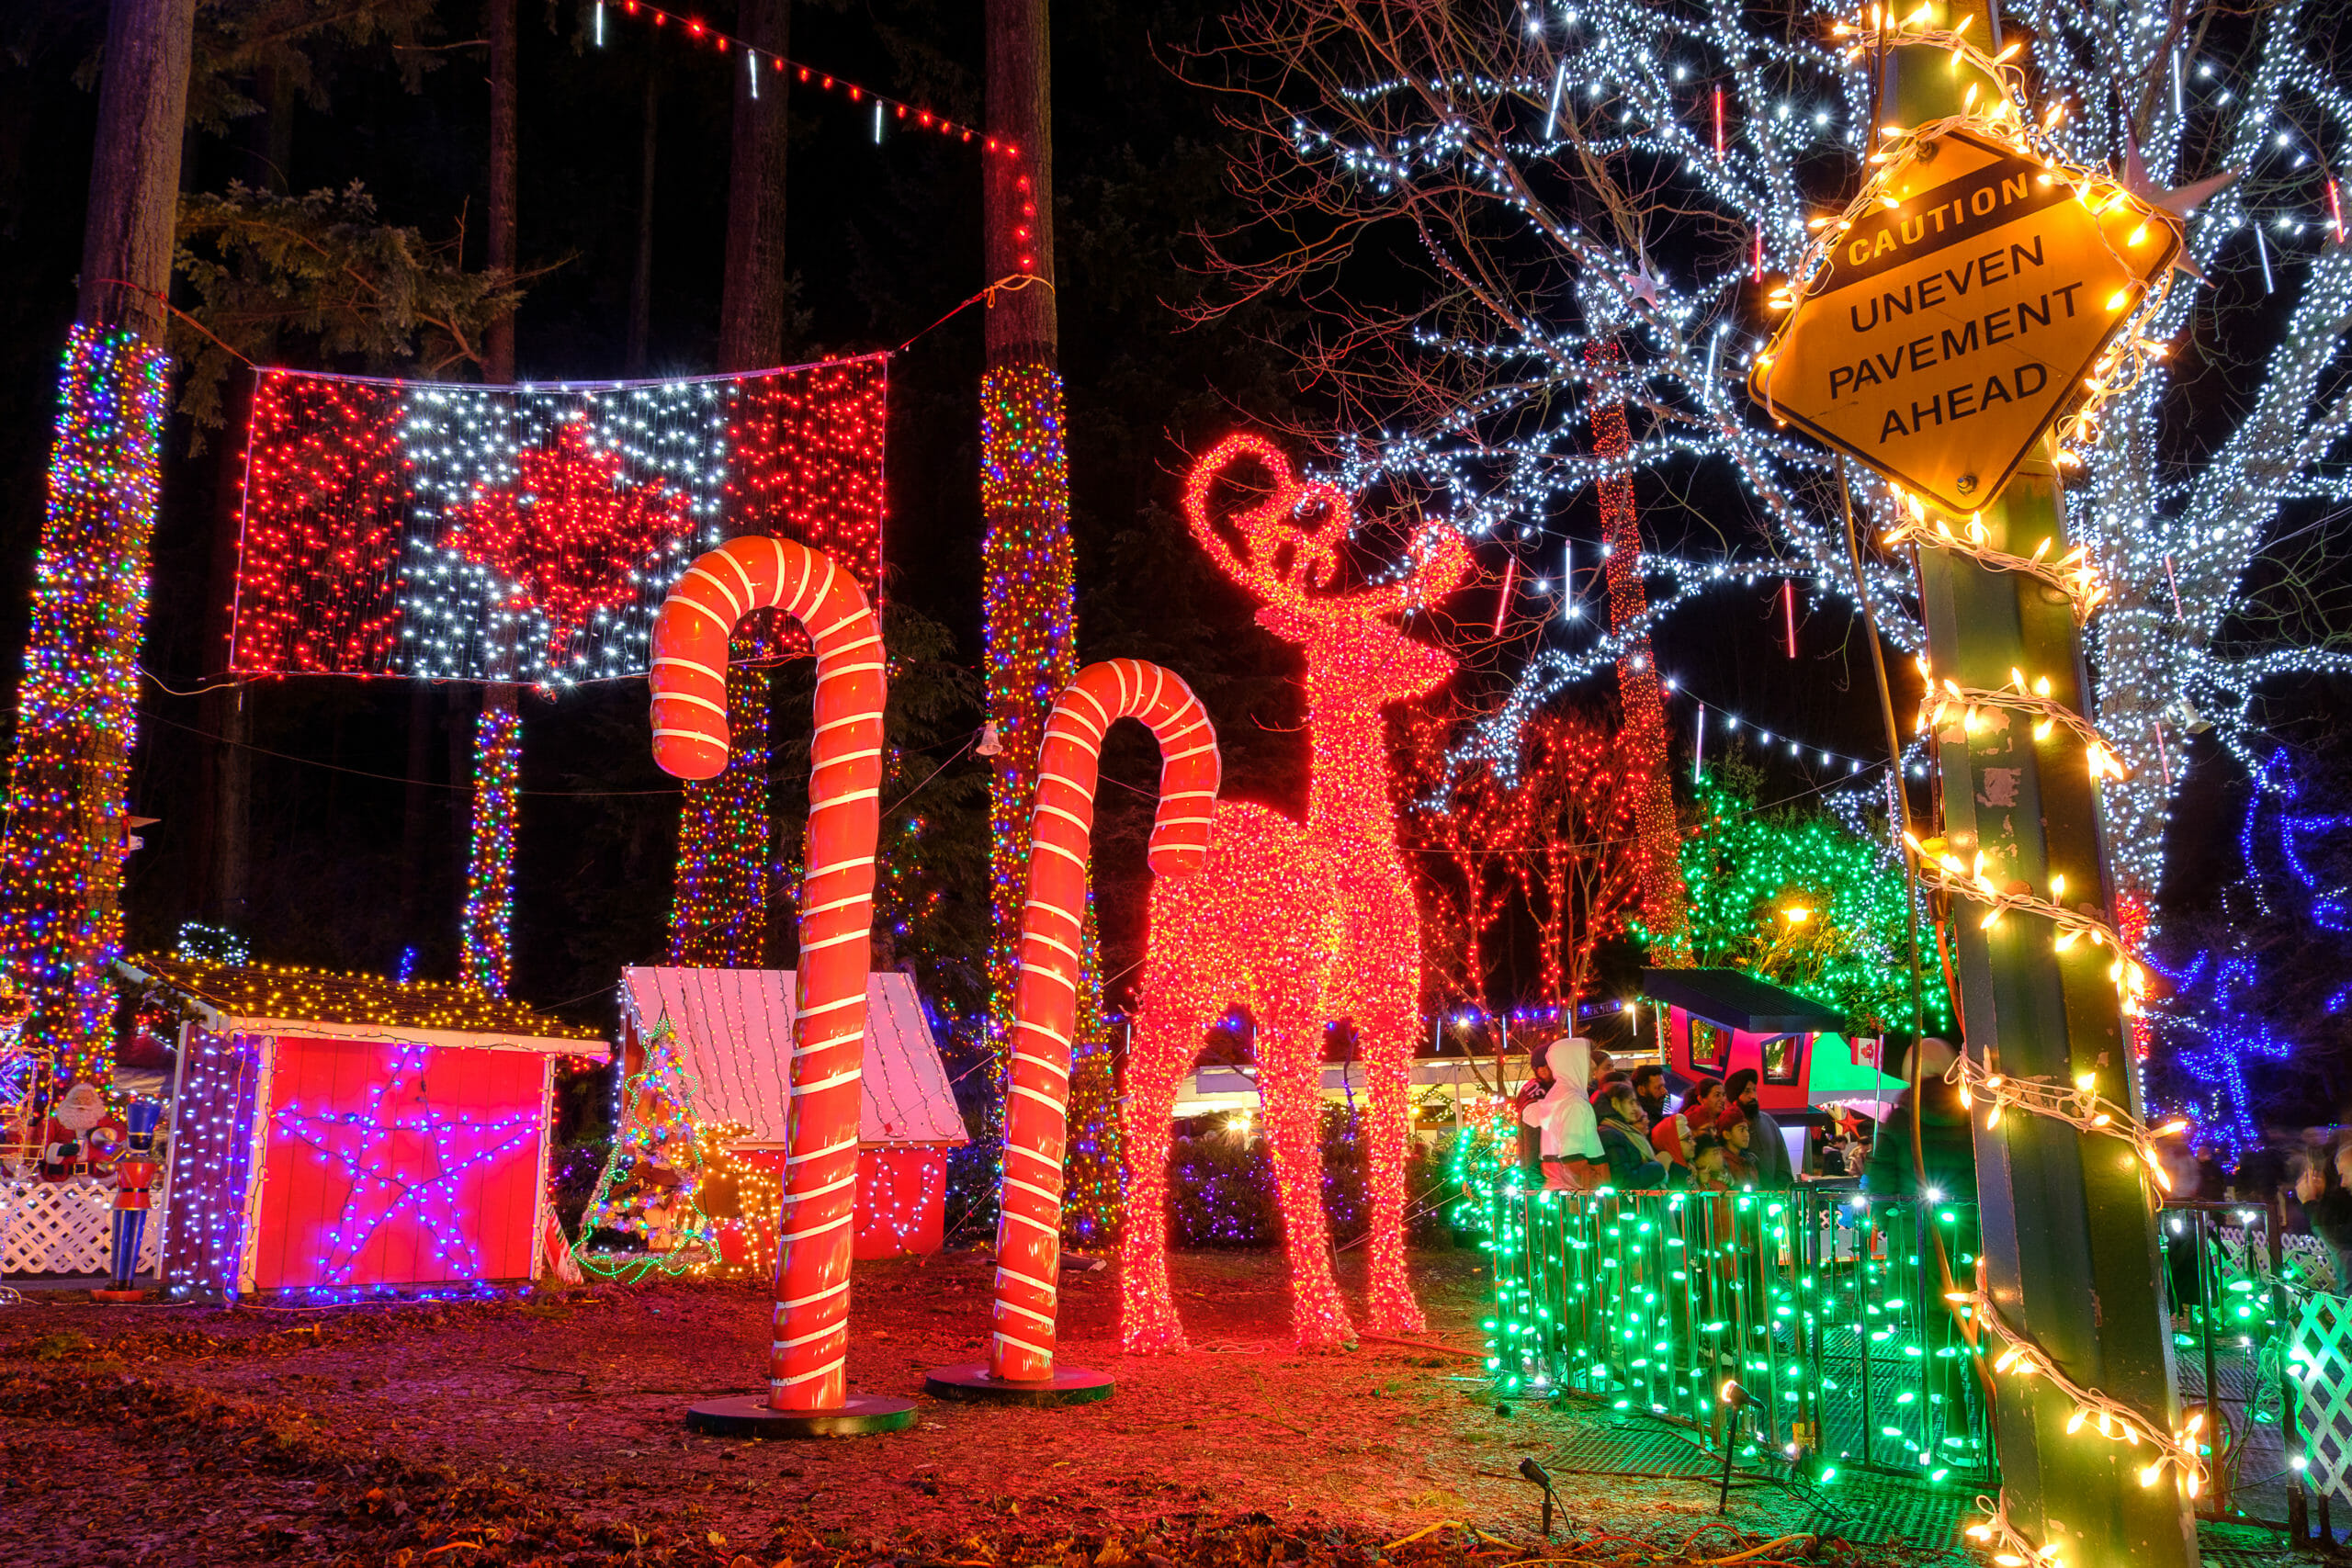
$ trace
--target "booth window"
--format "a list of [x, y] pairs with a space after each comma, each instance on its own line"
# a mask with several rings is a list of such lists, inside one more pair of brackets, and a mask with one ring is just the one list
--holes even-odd
[[1792, 1084], [1799, 1081], [1802, 1062], [1801, 1037], [1796, 1035], [1782, 1035], [1766, 1039], [1761, 1045], [1762, 1076], [1765, 1081], [1777, 1084]]
[[1720, 1071], [1725, 1064], [1727, 1032], [1720, 1026], [1694, 1017], [1690, 1021], [1690, 1060], [1694, 1068], [1712, 1068]]

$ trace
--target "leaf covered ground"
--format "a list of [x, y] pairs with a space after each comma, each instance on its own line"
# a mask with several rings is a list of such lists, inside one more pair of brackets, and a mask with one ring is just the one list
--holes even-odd
[[[693, 1399], [750, 1392], [763, 1374], [768, 1304], [764, 1287], [723, 1283], [597, 1288], [488, 1302], [304, 1311], [91, 1306], [72, 1292], [33, 1292], [0, 1314], [0, 1451], [12, 1505], [0, 1512], [0, 1551], [8, 1561], [58, 1564], [707, 1564], [723, 1568], [1254, 1568], [1279, 1563], [1509, 1568], [1512, 1564], [1914, 1563], [1942, 1551], [1855, 1546], [1804, 1534], [1805, 1509], [1777, 1494], [1741, 1494], [1718, 1525], [1712, 1488], [1690, 1481], [1559, 1473], [1565, 1517], [1547, 1543], [1519, 1461], [1555, 1454], [1575, 1413], [1498, 1411], [1471, 1357], [1481, 1295], [1473, 1253], [1432, 1255], [1416, 1274], [1432, 1323], [1421, 1345], [1364, 1340], [1353, 1352], [1307, 1357], [1291, 1349], [1279, 1254], [1217, 1254], [1172, 1260], [1192, 1353], [1136, 1359], [1117, 1353], [1113, 1273], [1066, 1273], [1062, 1358], [1117, 1378], [1113, 1401], [1052, 1412], [923, 1403], [916, 1428], [898, 1435], [810, 1443], [761, 1443], [690, 1435], [680, 1419]], [[989, 1275], [985, 1258], [970, 1253], [859, 1266], [849, 1370], [855, 1388], [919, 1397], [926, 1370], [980, 1357]]]

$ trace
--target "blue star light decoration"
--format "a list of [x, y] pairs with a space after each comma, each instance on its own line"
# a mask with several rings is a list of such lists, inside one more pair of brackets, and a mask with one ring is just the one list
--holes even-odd
[[390, 1073], [369, 1089], [365, 1110], [345, 1112], [311, 1111], [291, 1102], [274, 1112], [275, 1133], [310, 1145], [322, 1164], [336, 1168], [350, 1180], [340, 1212], [326, 1230], [318, 1279], [320, 1288], [347, 1288], [368, 1245], [389, 1225], [407, 1221], [441, 1262], [461, 1279], [478, 1278], [481, 1263], [458, 1196], [467, 1178], [526, 1146], [540, 1128], [537, 1110], [501, 1116], [437, 1109], [429, 1099], [426, 1074], [433, 1048], [417, 1043], [401, 1043]]

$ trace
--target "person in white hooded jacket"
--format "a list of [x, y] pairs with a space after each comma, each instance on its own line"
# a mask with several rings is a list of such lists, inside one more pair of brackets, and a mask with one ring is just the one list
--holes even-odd
[[1544, 1059], [1554, 1076], [1547, 1093], [1521, 1111], [1523, 1123], [1541, 1132], [1540, 1153], [1547, 1190], [1583, 1190], [1596, 1185], [1589, 1164], [1606, 1158], [1589, 1094], [1591, 1041], [1572, 1036], [1555, 1040], [1544, 1047]]

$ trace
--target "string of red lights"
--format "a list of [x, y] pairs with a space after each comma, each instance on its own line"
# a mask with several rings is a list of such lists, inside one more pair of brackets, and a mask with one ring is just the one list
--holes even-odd
[[[658, 29], [674, 23], [690, 41], [710, 44], [719, 54], [733, 52], [746, 60], [756, 96], [761, 65], [798, 84], [843, 96], [852, 103], [874, 105], [877, 112], [877, 130], [885, 119], [953, 138], [966, 143], [978, 142], [985, 153], [1016, 160], [1021, 154], [1017, 144], [924, 107], [870, 89], [847, 79], [763, 49], [698, 19], [633, 0], [620, 0], [619, 8], [626, 17], [643, 19]], [[601, 3], [594, 8], [594, 39], [600, 47], [605, 41], [605, 13], [612, 7]]]

